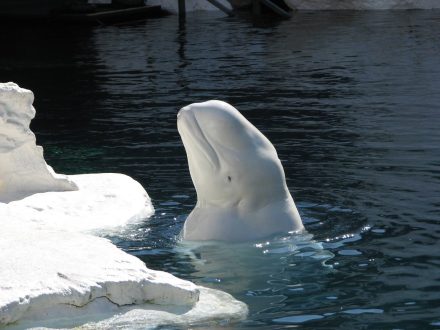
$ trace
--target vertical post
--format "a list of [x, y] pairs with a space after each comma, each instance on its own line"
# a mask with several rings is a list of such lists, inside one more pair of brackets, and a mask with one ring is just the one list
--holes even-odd
[[186, 15], [186, 9], [185, 0], [178, 0], [179, 16], [180, 19], [185, 19]]
[[257, 16], [261, 15], [261, 4], [259, 0], [252, 0], [252, 11], [253, 15], [257, 15]]

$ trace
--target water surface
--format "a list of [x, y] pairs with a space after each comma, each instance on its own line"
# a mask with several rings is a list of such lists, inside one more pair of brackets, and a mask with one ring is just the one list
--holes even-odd
[[[232, 328], [268, 328], [297, 327], [304, 329], [440, 329], [440, 108], [440, 11], [390, 12], [297, 13], [290, 21], [256, 22], [246, 18], [225, 18], [222, 14], [200, 13], [189, 15], [186, 24], [180, 24], [175, 16], [127, 25], [89, 28], [49, 26], [4, 27], [0, 36], [0, 81], [13, 81], [35, 91], [37, 116], [32, 125], [39, 143], [44, 146], [47, 161], [59, 172], [71, 174], [90, 172], [123, 172], [140, 181], [153, 199], [157, 214], [145, 222], [127, 227], [109, 236], [118, 246], [140, 258], [150, 267], [167, 271], [194, 282], [227, 291], [250, 306], [250, 318]], [[187, 104], [212, 98], [225, 100], [234, 105], [273, 142], [285, 168], [288, 184], [308, 231], [314, 237], [281, 237], [232, 247], [219, 244], [199, 246], [191, 250], [177, 242], [177, 237], [197, 198], [188, 172], [185, 153], [176, 129], [177, 110]]]

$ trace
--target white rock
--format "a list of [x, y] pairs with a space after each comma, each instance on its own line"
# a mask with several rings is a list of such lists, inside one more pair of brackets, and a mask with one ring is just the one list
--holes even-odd
[[[99, 298], [80, 309], [69, 305], [60, 309], [53, 309], [47, 314], [23, 320], [17, 325], [8, 326], [5, 330], [30, 329], [63, 328], [74, 327], [81, 324], [80, 329], [98, 329], [102, 330], [123, 329], [154, 329], [161, 326], [171, 327], [175, 326], [187, 328], [199, 324], [207, 325], [224, 324], [244, 319], [248, 311], [245, 304], [236, 300], [229, 294], [219, 291], [198, 286], [200, 293], [198, 302], [193, 306], [159, 305], [148, 304], [117, 307], [116, 305], [110, 306], [106, 298]], [[83, 317], [84, 313], [88, 315], [93, 315], [93, 319]]]
[[162, 304], [193, 305], [198, 299], [198, 290], [194, 284], [177, 278], [167, 273], [147, 269], [142, 261], [119, 250], [106, 239], [75, 232], [58, 230], [49, 230], [20, 219], [10, 218], [8, 222], [1, 221], [2, 233], [6, 233], [0, 242], [0, 262], [2, 266], [0, 270], [0, 325], [8, 324], [24, 318], [38, 317], [47, 313], [52, 309], [67, 305], [81, 307], [98, 298], [105, 297], [108, 301], [117, 305], [137, 304], [147, 302]]
[[38, 193], [17, 201], [7, 203], [3, 210], [0, 207], [0, 218], [3, 217], [2, 212], [6, 212], [10, 216], [21, 213], [25, 210], [33, 210], [38, 211], [32, 216], [33, 222], [45, 228], [59, 228], [72, 231], [87, 231], [104, 228], [109, 229], [147, 218], [155, 212], [148, 194], [140, 184], [126, 175], [113, 173], [104, 174], [89, 174], [68, 176], [69, 180], [78, 186], [78, 191]]
[[86, 324], [82, 327], [85, 329], [138, 329], [155, 328], [161, 326], [168, 326], [172, 325], [179, 326], [188, 326], [196, 324], [208, 324], [218, 322], [223, 324], [229, 321], [235, 321], [242, 320], [246, 317], [248, 310], [245, 304], [234, 299], [231, 295], [221, 291], [202, 287], [198, 287], [200, 292], [199, 300], [193, 308], [186, 310], [182, 307], [178, 308], [172, 306], [154, 309], [150, 306], [129, 307], [128, 311], [100, 321]]
[[43, 149], [36, 145], [36, 141], [35, 136], [29, 128], [30, 122], [35, 115], [35, 110], [32, 104], [34, 97], [32, 92], [21, 88], [13, 83], [0, 83], [0, 202], [8, 202], [12, 200], [20, 199], [36, 192], [77, 190], [77, 187], [64, 176], [55, 174], [47, 165], [43, 156]]

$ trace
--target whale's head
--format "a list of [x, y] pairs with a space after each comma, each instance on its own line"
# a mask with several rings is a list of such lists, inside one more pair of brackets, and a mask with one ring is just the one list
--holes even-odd
[[269, 140], [238, 111], [233, 106], [221, 101], [208, 101], [201, 103], [195, 103], [181, 109], [178, 114], [178, 130], [181, 136], [187, 155], [190, 173], [197, 192], [198, 202], [197, 207], [238, 207], [242, 210], [260, 208], [274, 201], [291, 198], [285, 183], [284, 171], [275, 149]]

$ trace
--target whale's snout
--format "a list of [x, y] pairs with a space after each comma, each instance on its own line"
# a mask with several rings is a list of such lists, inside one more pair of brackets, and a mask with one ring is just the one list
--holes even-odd
[[181, 130], [187, 128], [191, 127], [191, 122], [195, 119], [190, 106], [186, 106], [182, 108], [181, 108], [177, 114], [177, 125], [179, 132], [181, 134]]
[[177, 115], [177, 128], [187, 153], [192, 155], [197, 166], [204, 163], [208, 164], [211, 169], [217, 170], [220, 166], [220, 161], [217, 154], [208, 137], [208, 132], [206, 132], [206, 128], [202, 120], [200, 123], [200, 114], [198, 104], [196, 103], [181, 108]]
[[197, 120], [194, 112], [191, 106], [192, 105], [188, 105], [182, 108], [181, 108], [177, 114], [177, 126], [179, 131], [185, 127], [187, 127], [188, 128], [192, 126], [192, 122]]
[[180, 118], [185, 116], [190, 110], [190, 106], [186, 106], [182, 108], [178, 111], [177, 116], [177, 120], [181, 119]]

